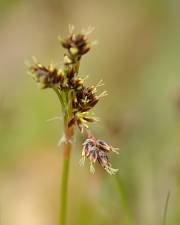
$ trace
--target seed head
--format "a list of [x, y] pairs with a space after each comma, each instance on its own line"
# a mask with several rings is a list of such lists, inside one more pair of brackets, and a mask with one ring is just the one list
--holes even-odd
[[[108, 94], [105, 90], [98, 95], [98, 88], [103, 85], [102, 80], [101, 80], [95, 85], [87, 86], [85, 83], [85, 79], [88, 77], [82, 78], [79, 74], [80, 61], [82, 56], [89, 52], [93, 44], [88, 39], [88, 35], [92, 29], [90, 28], [88, 32], [73, 33], [75, 28], [71, 27], [70, 32], [68, 36], [64, 38], [60, 38], [60, 42], [62, 47], [66, 49], [63, 60], [63, 67], [61, 68], [56, 67], [51, 64], [49, 66], [45, 66], [39, 63], [35, 59], [33, 65], [27, 66], [33, 78], [43, 89], [48, 88], [52, 88], [57, 94], [63, 109], [64, 117], [67, 119], [66, 124], [67, 128], [78, 127], [82, 134], [85, 130], [89, 129], [89, 123], [97, 122], [97, 118], [93, 115], [91, 111], [100, 100], [100, 99]], [[112, 152], [118, 152], [111, 145], [101, 140], [95, 138], [92, 134], [88, 132], [87, 138], [83, 145], [81, 164], [84, 164], [85, 158], [88, 158], [90, 162], [90, 170], [93, 174], [95, 171], [94, 165], [97, 161], [109, 174], [115, 174], [117, 171], [117, 169], [113, 169], [109, 161], [108, 154]]]
[[95, 171], [94, 165], [97, 160], [99, 163], [109, 174], [114, 175], [119, 170], [117, 169], [113, 169], [108, 157], [108, 153], [112, 152], [113, 150], [112, 146], [103, 141], [97, 140], [95, 138], [91, 133], [91, 137], [87, 138], [83, 144], [82, 155], [82, 157], [80, 161], [80, 165], [83, 165], [85, 161], [86, 158], [89, 158], [90, 164], [90, 172], [94, 173]]
[[72, 33], [66, 38], [60, 38], [61, 46], [67, 49], [70, 56], [70, 57], [75, 58], [81, 58], [81, 56], [85, 54], [91, 49], [91, 45], [88, 41], [88, 38], [86, 34], [80, 33], [78, 34]]
[[63, 70], [55, 68], [51, 63], [48, 67], [42, 65], [38, 63], [33, 65], [29, 68], [29, 69], [32, 74], [32, 76], [37, 83], [40, 83], [42, 88], [46, 88], [54, 86], [63, 86], [64, 76]]

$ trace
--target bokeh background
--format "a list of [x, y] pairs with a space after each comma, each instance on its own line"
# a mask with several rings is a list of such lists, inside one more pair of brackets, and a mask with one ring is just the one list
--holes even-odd
[[94, 176], [90, 175], [88, 166], [82, 169], [78, 165], [83, 137], [77, 133], [72, 154], [69, 188], [68, 225], [157, 225], [162, 224], [163, 212], [168, 191], [170, 194], [166, 225], [180, 225], [180, 219], [180, 49], [180, 2], [176, 0], [138, 0], [130, 1], [116, 0], [106, 1], [64, 0], [0, 0], [0, 7], [0, 177], [0, 225], [58, 225], [59, 199], [59, 190], [62, 162], [62, 155], [61, 148], [56, 146], [62, 134], [61, 122], [57, 120], [50, 122], [46, 122], [50, 118], [60, 115], [60, 106], [56, 97], [51, 90], [39, 90], [33, 80], [28, 75], [24, 63], [25, 59], [31, 61], [31, 56], [35, 55], [39, 61], [45, 64], [52, 62], [60, 63], [63, 57], [63, 50], [57, 40], [59, 34], [66, 36], [68, 29], [68, 24], [74, 24], [77, 30], [93, 25], [96, 29], [90, 37], [100, 42], [82, 60], [80, 73], [84, 75], [90, 74], [89, 84], [97, 82], [102, 78], [106, 84], [105, 88], [110, 94], [95, 107], [96, 114], [102, 120], [92, 127], [96, 136], [120, 147], [120, 155], [111, 157], [114, 168], [119, 168], [119, 172], [116, 178], [108, 175], [98, 165]]

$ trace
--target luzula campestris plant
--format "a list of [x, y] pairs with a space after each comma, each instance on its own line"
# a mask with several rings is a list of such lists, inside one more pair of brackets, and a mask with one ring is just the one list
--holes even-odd
[[[68, 170], [71, 145], [71, 141], [75, 126], [79, 128], [80, 132], [85, 134], [87, 136], [85, 142], [83, 143], [82, 156], [80, 161], [80, 165], [84, 164], [86, 158], [90, 159], [90, 172], [95, 173], [94, 165], [96, 161], [111, 175], [116, 173], [118, 169], [113, 169], [107, 155], [111, 152], [118, 152], [111, 145], [94, 137], [88, 127], [88, 123], [96, 122], [96, 119], [90, 111], [99, 101], [103, 97], [106, 95], [106, 91], [105, 91], [97, 95], [97, 88], [103, 85], [102, 81], [98, 82], [96, 85], [86, 86], [84, 82], [86, 78], [81, 78], [79, 75], [79, 70], [81, 58], [90, 50], [93, 44], [88, 41], [88, 37], [89, 31], [85, 32], [75, 33], [73, 27], [71, 27], [69, 35], [65, 38], [60, 38], [61, 46], [67, 50], [64, 55], [63, 68], [57, 68], [51, 64], [49, 66], [45, 66], [35, 61], [33, 65], [29, 66], [29, 70], [33, 78], [43, 89], [50, 88], [56, 92], [61, 104], [64, 120], [64, 136], [63, 140], [64, 144], [64, 160], [61, 198], [61, 207], [67, 208], [62, 206], [65, 202], [67, 185]], [[64, 224], [65, 218], [62, 218], [62, 224]], [[62, 209], [61, 214], [65, 213]]]

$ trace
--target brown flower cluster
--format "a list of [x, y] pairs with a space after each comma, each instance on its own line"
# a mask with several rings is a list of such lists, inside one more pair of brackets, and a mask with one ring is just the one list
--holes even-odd
[[119, 169], [114, 169], [109, 161], [108, 154], [108, 153], [113, 152], [117, 153], [118, 155], [117, 148], [114, 148], [109, 144], [104, 141], [100, 140], [97, 140], [89, 131], [88, 133], [88, 137], [84, 143], [83, 144], [82, 157], [80, 161], [80, 165], [83, 166], [86, 158], [89, 158], [90, 162], [90, 172], [92, 173], [96, 172], [95, 171], [94, 165], [97, 160], [99, 163], [109, 174], [114, 175], [118, 170]]
[[[60, 42], [62, 46], [67, 50], [64, 56], [63, 64], [64, 64], [63, 68], [58, 68], [50, 64], [49, 66], [45, 66], [35, 61], [34, 64], [29, 67], [29, 71], [30, 71], [33, 78], [36, 82], [40, 84], [41, 88], [51, 88], [55, 91], [59, 98], [62, 106], [63, 112], [65, 116], [67, 125], [69, 127], [77, 126], [83, 134], [84, 129], [88, 129], [88, 124], [97, 120], [90, 111], [99, 101], [103, 97], [107, 94], [105, 90], [99, 94], [97, 92], [98, 87], [103, 85], [102, 81], [98, 82], [96, 85], [88, 86], [85, 85], [85, 78], [79, 77], [79, 71], [80, 61], [83, 55], [85, 55], [92, 48], [92, 43], [88, 41], [88, 37], [87, 33], [82, 32], [77, 34], [72, 31], [72, 28], [70, 34], [65, 38], [60, 38]], [[91, 148], [88, 154], [83, 153], [85, 156], [90, 158], [91, 164], [91, 169], [93, 164], [97, 159], [104, 169], [111, 174], [114, 174], [116, 170], [112, 169], [106, 154], [109, 152], [113, 151], [113, 148], [103, 142], [99, 141], [95, 141], [95, 138], [91, 138], [86, 141], [83, 150]], [[95, 156], [96, 160], [92, 158]]]
[[80, 60], [82, 55], [86, 54], [91, 48], [91, 44], [88, 41], [88, 36], [82, 33], [77, 34], [73, 33], [69, 33], [71, 34], [67, 38], [61, 39], [60, 39], [62, 46], [68, 50], [68, 53], [65, 54], [65, 63], [70, 64], [75, 63]]

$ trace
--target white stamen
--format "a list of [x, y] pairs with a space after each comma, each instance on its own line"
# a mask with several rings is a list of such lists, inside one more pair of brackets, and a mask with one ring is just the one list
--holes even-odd
[[98, 87], [104, 86], [103, 80], [101, 79], [96, 85], [95, 87], [97, 88]]
[[107, 91], [103, 91], [98, 97], [99, 98], [104, 97], [108, 95]]
[[112, 147], [112, 152], [117, 153], [115, 154], [119, 154], [120, 153], [116, 150], [119, 150], [119, 148], [116, 148]]
[[111, 167], [107, 166], [106, 168], [105, 166], [105, 170], [111, 175], [115, 175], [118, 171], [118, 169], [115, 169]]
[[35, 64], [39, 63], [38, 62], [37, 58], [34, 56], [32, 56], [32, 59]]
[[83, 156], [79, 161], [79, 166], [82, 167], [84, 166], [85, 162], [85, 156]]
[[90, 173], [94, 174], [95, 173], [95, 169], [92, 162], [90, 164]]
[[91, 34], [95, 29], [96, 28], [91, 25], [89, 25], [85, 33], [87, 35]]
[[69, 24], [68, 29], [69, 29], [69, 33], [72, 34], [74, 32], [75, 28], [75, 26], [71, 24]]

